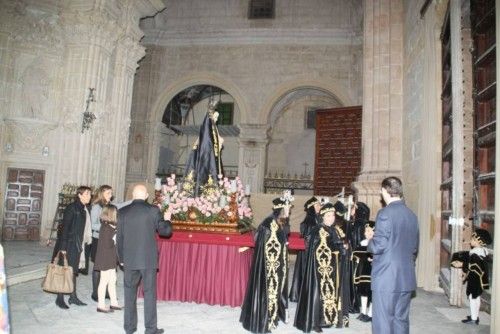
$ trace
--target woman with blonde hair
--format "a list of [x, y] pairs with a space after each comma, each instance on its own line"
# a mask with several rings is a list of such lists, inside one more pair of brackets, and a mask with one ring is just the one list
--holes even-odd
[[103, 207], [111, 203], [113, 195], [113, 190], [111, 186], [107, 185], [102, 185], [98, 190], [96, 194], [92, 203], [91, 213], [92, 239], [92, 246], [90, 256], [93, 263], [94, 261], [94, 266], [92, 274], [92, 294], [91, 296], [94, 301], [98, 301], [97, 295], [97, 291], [99, 283], [100, 277], [100, 271], [96, 270], [95, 263], [96, 254], [98, 246], [99, 234], [101, 226], [100, 217]]
[[[100, 217], [101, 226], [99, 239], [94, 266], [94, 269], [100, 271], [100, 279], [98, 289], [98, 301], [97, 312], [107, 313], [123, 309], [118, 304], [116, 293], [116, 271], [118, 260], [116, 245], [115, 239], [116, 240], [117, 208], [113, 205], [108, 204], [103, 207]], [[108, 310], [105, 305], [105, 299], [106, 289], [110, 297], [110, 307]]]

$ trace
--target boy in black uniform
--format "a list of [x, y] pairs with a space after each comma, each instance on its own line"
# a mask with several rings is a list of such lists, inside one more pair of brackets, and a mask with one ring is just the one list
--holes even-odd
[[467, 282], [466, 294], [469, 298], [471, 315], [462, 320], [463, 323], [470, 324], [479, 324], [480, 297], [484, 289], [489, 289], [489, 279], [488, 266], [486, 260], [488, 252], [485, 246], [491, 243], [492, 239], [490, 233], [483, 229], [476, 229], [471, 238], [471, 250], [469, 251], [457, 252], [453, 254], [451, 265], [456, 268], [461, 268], [465, 274], [464, 283]]
[[[370, 322], [372, 313], [371, 306], [371, 274], [372, 264], [371, 264], [373, 257], [371, 253], [367, 251], [368, 240], [365, 238], [364, 240], [360, 241], [359, 246], [354, 250], [352, 255], [353, 271], [353, 283], [356, 289], [355, 289], [361, 300], [361, 308], [360, 315], [356, 318], [364, 322]], [[369, 221], [365, 224], [364, 231], [373, 230], [375, 226], [375, 221]]]

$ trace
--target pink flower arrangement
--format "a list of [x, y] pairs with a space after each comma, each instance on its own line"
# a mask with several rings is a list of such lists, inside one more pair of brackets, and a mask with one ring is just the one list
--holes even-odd
[[[163, 211], [171, 207], [173, 220], [178, 220], [183, 221], [188, 220], [188, 213], [195, 212], [197, 221], [204, 223], [226, 223], [228, 218], [238, 214], [239, 221], [243, 222], [247, 225], [251, 225], [253, 218], [253, 212], [248, 202], [248, 198], [245, 193], [244, 187], [239, 176], [232, 180], [220, 175], [217, 183], [218, 187], [213, 193], [193, 198], [188, 196], [176, 183], [175, 175], [173, 174], [166, 179], [166, 183], [162, 185], [161, 193], [158, 206]], [[232, 212], [229, 204], [231, 200], [233, 194], [238, 207], [237, 212]]]

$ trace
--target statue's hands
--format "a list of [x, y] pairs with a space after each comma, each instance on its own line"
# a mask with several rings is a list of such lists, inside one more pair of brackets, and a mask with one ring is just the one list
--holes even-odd
[[456, 260], [452, 262], [451, 261], [451, 266], [457, 268], [462, 268], [463, 264], [461, 261]]

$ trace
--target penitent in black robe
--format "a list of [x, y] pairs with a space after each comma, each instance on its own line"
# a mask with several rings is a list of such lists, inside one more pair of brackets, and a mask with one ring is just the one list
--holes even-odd
[[279, 225], [275, 215], [271, 215], [264, 220], [259, 226], [254, 237], [255, 239], [255, 245], [250, 274], [240, 316], [240, 321], [245, 329], [254, 333], [268, 333], [273, 329], [277, 327], [279, 320], [286, 321], [287, 296], [286, 285], [288, 270], [288, 260], [287, 237], [285, 230]]
[[300, 225], [300, 233], [301, 237], [305, 239], [305, 251], [298, 251], [297, 254], [291, 286], [289, 297], [290, 301], [297, 302], [299, 297], [300, 289], [306, 266], [307, 256], [307, 252], [309, 235], [312, 229], [318, 225], [318, 220], [317, 215], [313, 206], [312, 206], [307, 209], [306, 216], [304, 220]]
[[344, 245], [343, 241], [339, 236], [338, 228], [331, 226], [331, 228], [321, 223], [311, 231], [309, 244], [307, 250], [308, 254], [306, 268], [302, 283], [295, 317], [294, 326], [304, 332], [309, 332], [315, 327], [332, 327], [330, 326], [342, 327], [348, 324], [348, 313], [345, 315], [345, 308], [343, 304], [343, 280], [346, 274], [342, 272], [342, 261], [346, 261]]
[[210, 115], [210, 113], [207, 113], [201, 126], [198, 141], [188, 157], [184, 174], [184, 179], [192, 183], [192, 187], [184, 190], [191, 192], [194, 197], [201, 195], [201, 187], [205, 186], [210, 176], [216, 185], [218, 178], [218, 176], [223, 174], [222, 160], [220, 155], [221, 153], [221, 144], [219, 140], [219, 132], [216, 124]]

